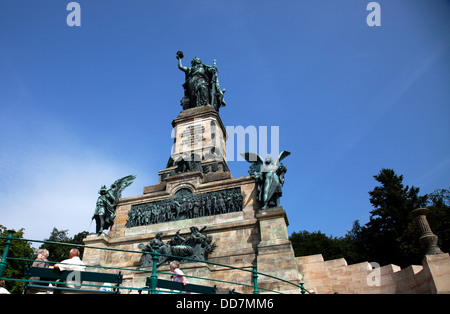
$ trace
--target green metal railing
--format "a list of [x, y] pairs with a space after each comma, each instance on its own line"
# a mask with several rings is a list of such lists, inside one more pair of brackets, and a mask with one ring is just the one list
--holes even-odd
[[[123, 290], [134, 290], [139, 292], [146, 291], [151, 294], [158, 293], [157, 287], [158, 275], [172, 275], [172, 273], [158, 271], [157, 267], [159, 256], [165, 256], [185, 261], [196, 262], [217, 266], [239, 271], [248, 272], [252, 279], [251, 285], [243, 283], [185, 275], [189, 278], [213, 282], [219, 284], [242, 286], [252, 288], [254, 294], [259, 294], [261, 290], [268, 293], [275, 293], [282, 294], [282, 292], [258, 287], [258, 278], [263, 277], [267, 277], [292, 286], [302, 294], [310, 292], [304, 288], [304, 284], [300, 282], [299, 284], [270, 275], [262, 273], [257, 271], [257, 266], [253, 265], [251, 269], [247, 268], [242, 268], [213, 262], [182, 257], [159, 253], [157, 251], [147, 252], [110, 248], [106, 248], [68, 243], [17, 238], [13, 237], [13, 231], [9, 231], [8, 237], [0, 237], [0, 239], [6, 240], [4, 243], [4, 248], [2, 258], [0, 262], [0, 279], [7, 281], [31, 282], [35, 283], [52, 284], [57, 284], [57, 282], [40, 280], [31, 280], [27, 278], [4, 278], [3, 276], [6, 269], [8, 260], [12, 260], [21, 261], [30, 265], [34, 260], [28, 259], [8, 257], [9, 249], [14, 241], [20, 241], [53, 244], [64, 245], [72, 247], [93, 249], [140, 254], [150, 254], [152, 257], [152, 265], [151, 270], [145, 269], [138, 267], [119, 267], [92, 265], [86, 265], [86, 267], [93, 268], [99, 268], [103, 270], [117, 270], [123, 272], [130, 272], [149, 273], [150, 277], [150, 287], [125, 287], [127, 286], [113, 287]], [[87, 284], [83, 283], [82, 286], [95, 287], [101, 288], [104, 285]], [[60, 262], [54, 261], [49, 261], [50, 264], [55, 264]], [[169, 291], [164, 291], [167, 293], [174, 293]], [[229, 292], [234, 292], [235, 288]]]

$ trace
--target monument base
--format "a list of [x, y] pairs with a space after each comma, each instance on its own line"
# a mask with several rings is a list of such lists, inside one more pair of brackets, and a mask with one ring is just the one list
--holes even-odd
[[[260, 210], [260, 204], [257, 200], [255, 181], [250, 177], [227, 179], [205, 182], [205, 176], [200, 173], [187, 173], [171, 178], [165, 185], [165, 189], [147, 188], [147, 194], [121, 199], [117, 207], [115, 223], [107, 235], [90, 235], [83, 241], [89, 246], [126, 250], [127, 252], [111, 250], [99, 250], [86, 248], [83, 259], [86, 264], [93, 265], [128, 268], [124, 273], [124, 286], [139, 288], [145, 286], [145, 279], [151, 275], [151, 269], [140, 267], [141, 255], [138, 245], [149, 243], [158, 233], [162, 232], [162, 240], [166, 243], [178, 233], [181, 237], [189, 237], [191, 227], [206, 228], [204, 233], [211, 237], [217, 248], [208, 255], [208, 262], [231, 266], [232, 268], [204, 263], [182, 263], [181, 268], [186, 275], [199, 278], [187, 278], [191, 283], [215, 286], [223, 290], [234, 290], [241, 293], [253, 293], [252, 269], [255, 264], [259, 272], [298, 284], [300, 280], [292, 247], [289, 241], [287, 229], [288, 222], [286, 213], [282, 207]], [[227, 213], [132, 227], [127, 227], [130, 209], [134, 206], [172, 197], [179, 189], [187, 187], [193, 190], [193, 195], [209, 192], [239, 189], [243, 198], [241, 210]], [[298, 289], [282, 281], [260, 275], [257, 282], [261, 293], [268, 292], [266, 289], [278, 291], [299, 293]], [[157, 271], [169, 272], [168, 266], [162, 264]], [[236, 282], [243, 285], [236, 285], [225, 282]], [[220, 282], [206, 280], [199, 277], [215, 280]], [[244, 271], [233, 268], [239, 268], [248, 270]]]
[[[293, 283], [299, 285], [301, 277], [298, 271], [294, 253], [288, 234], [287, 227], [289, 225], [286, 213], [282, 207], [277, 207], [258, 211], [256, 215], [259, 224], [260, 236], [261, 240], [257, 247], [258, 251], [257, 258], [257, 268], [258, 272], [279, 278]], [[300, 293], [299, 289], [294, 286], [282, 281], [276, 280], [270, 277], [261, 276], [258, 279], [258, 286], [265, 289], [280, 291], [287, 293]]]

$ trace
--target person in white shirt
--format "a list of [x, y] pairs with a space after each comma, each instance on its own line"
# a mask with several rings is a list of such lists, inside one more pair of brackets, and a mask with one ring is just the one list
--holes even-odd
[[10, 293], [5, 287], [4, 289], [5, 283], [5, 281], [4, 280], [0, 280], [0, 294], [10, 294]]
[[[62, 271], [69, 270], [74, 271], [74, 273], [72, 277], [68, 282], [74, 283], [73, 282], [80, 284], [81, 282], [77, 276], [76, 272], [79, 271], [84, 271], [86, 267], [85, 263], [79, 258], [80, 253], [78, 249], [72, 249], [69, 253], [69, 259], [64, 260], [61, 262], [55, 265], [54, 268], [59, 270]], [[75, 286], [71, 284], [67, 284], [67, 287], [71, 288], [75, 288]], [[75, 280], [70, 280], [73, 279]]]
[[86, 267], [84, 262], [79, 258], [80, 253], [78, 249], [72, 249], [69, 253], [69, 259], [64, 260], [53, 267], [56, 269], [58, 269], [62, 271], [66, 270], [83, 271], [84, 271]]

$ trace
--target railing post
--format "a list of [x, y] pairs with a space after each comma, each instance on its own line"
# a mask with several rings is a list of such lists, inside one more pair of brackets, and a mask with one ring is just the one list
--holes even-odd
[[257, 284], [257, 277], [258, 279], [257, 271], [257, 267], [255, 264], [253, 267], [252, 274], [254, 290], [253, 289], [253, 294], [259, 294], [259, 292]]
[[7, 266], [7, 262], [6, 261], [8, 254], [9, 249], [12, 243], [13, 233], [16, 231], [12, 230], [8, 230], [9, 234], [5, 243], [5, 246], [2, 258], [0, 262], [0, 277], [3, 277], [4, 272]]
[[152, 258], [152, 273], [150, 279], [150, 290], [151, 294], [156, 294], [157, 292], [156, 288], [157, 286], [157, 279], [158, 281], [157, 274], [157, 265], [159, 258], [158, 259], [158, 254], [156, 250], [154, 250], [152, 254], [151, 252]]
[[305, 293], [304, 283], [300, 283], [301, 293], [301, 294], [305, 294], [306, 292]]

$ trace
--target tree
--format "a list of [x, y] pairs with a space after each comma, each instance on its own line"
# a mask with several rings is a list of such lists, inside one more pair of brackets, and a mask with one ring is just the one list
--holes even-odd
[[325, 259], [331, 259], [336, 258], [336, 255], [339, 254], [339, 249], [336, 241], [332, 237], [328, 237], [323, 233], [319, 231], [315, 232], [310, 232], [303, 230], [298, 233], [294, 232], [290, 235], [290, 240], [293, 246], [295, 256], [304, 256], [318, 254], [322, 254]]
[[430, 226], [434, 234], [438, 236], [438, 245], [443, 252], [450, 252], [450, 188], [448, 189], [439, 189], [428, 195], [429, 197], [429, 205], [430, 213], [426, 216]]
[[[70, 250], [70, 246], [54, 243], [44, 243], [38, 248], [43, 249], [47, 249], [49, 252], [48, 260], [54, 262], [58, 262], [68, 258], [68, 254]], [[49, 237], [43, 240], [45, 241], [58, 242], [67, 243], [71, 243], [70, 239], [67, 234], [69, 230], [59, 230], [55, 227], [54, 227]]]
[[87, 236], [88, 232], [86, 231], [76, 234], [72, 239], [68, 235], [68, 230], [59, 230], [55, 227], [54, 227], [48, 239], [44, 239], [44, 241], [57, 242], [65, 243], [66, 244], [50, 243], [44, 243], [38, 248], [43, 249], [48, 249], [49, 253], [48, 261], [59, 262], [68, 258], [69, 257], [69, 253], [72, 248], [78, 248], [80, 251], [80, 258], [82, 258], [83, 251], [84, 251], [82, 247], [77, 247], [76, 244], [83, 245], [83, 239]]
[[320, 231], [314, 232], [309, 232], [304, 230], [297, 233], [293, 232], [290, 237], [290, 240], [293, 247], [295, 256], [304, 256], [318, 254], [322, 254], [323, 258], [326, 260], [341, 258], [345, 258], [347, 262], [352, 263], [356, 261], [355, 248], [352, 237], [348, 234], [344, 237], [335, 237], [326, 235]]
[[[13, 240], [8, 253], [8, 258], [25, 259], [34, 259], [35, 255], [30, 243], [25, 241], [21, 241]], [[7, 267], [2, 277], [9, 278], [22, 279], [26, 277], [24, 272], [27, 262], [23, 260], [17, 260], [7, 259]], [[14, 294], [21, 294], [23, 290], [22, 286], [23, 282], [17, 281], [6, 281], [6, 289]], [[6, 227], [0, 224], [0, 237], [7, 237], [9, 233], [8, 232]], [[13, 233], [13, 238], [23, 238], [24, 230], [23, 228], [18, 231]], [[0, 256], [2, 256], [4, 248], [4, 244], [7, 240], [0, 239]]]
[[427, 195], [419, 196], [419, 188], [406, 186], [403, 186], [403, 175], [398, 176], [392, 169], [382, 169], [379, 174], [373, 177], [382, 185], [376, 187], [368, 194], [371, 196], [370, 201], [374, 208], [370, 213], [370, 221], [358, 231], [357, 235], [360, 251], [364, 253], [370, 261], [377, 262], [382, 265], [393, 263], [402, 267], [414, 264], [420, 263], [423, 256], [421, 248], [416, 245], [417, 241], [420, 235], [417, 225], [408, 215], [413, 210], [427, 205]]
[[368, 260], [366, 252], [360, 249], [364, 246], [362, 244], [362, 239], [360, 236], [362, 228], [360, 224], [359, 220], [354, 221], [352, 229], [348, 231], [345, 237], [346, 245], [346, 260], [348, 264], [352, 264], [362, 262]]
[[[83, 231], [73, 236], [72, 243], [75, 244], [80, 245], [84, 245], [83, 239], [86, 238], [89, 233], [88, 231]], [[78, 247], [78, 248], [80, 251], [80, 258], [82, 258], [84, 251], [84, 247]]]

